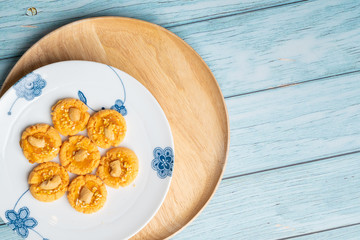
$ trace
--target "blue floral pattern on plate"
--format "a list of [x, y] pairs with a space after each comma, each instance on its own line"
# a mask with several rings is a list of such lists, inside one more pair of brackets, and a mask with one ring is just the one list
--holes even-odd
[[16, 92], [17, 97], [10, 108], [8, 115], [11, 115], [11, 111], [14, 105], [18, 99], [23, 98], [28, 101], [30, 101], [39, 96], [42, 94], [42, 89], [45, 88], [46, 84], [46, 80], [42, 78], [43, 77], [39, 74], [33, 72], [26, 75], [13, 85], [13, 88]]
[[5, 213], [6, 218], [9, 220], [8, 225], [11, 229], [17, 232], [22, 238], [26, 238], [27, 237], [29, 233], [28, 229], [31, 229], [38, 225], [38, 222], [33, 218], [29, 217], [30, 213], [29, 209], [26, 207], [22, 207], [17, 214], [15, 210], [7, 210]]
[[17, 205], [23, 196], [28, 192], [30, 192], [28, 188], [19, 198], [15, 204], [14, 208], [5, 212], [5, 216], [8, 221], [7, 224], [14, 232], [15, 230], [17, 234], [23, 238], [27, 238], [29, 234], [29, 230], [33, 231], [34, 232], [40, 236], [43, 240], [47, 240], [49, 239], [43, 237], [40, 233], [33, 229], [34, 228], [38, 225], [38, 221], [34, 218], [30, 217], [30, 212], [29, 208], [25, 206], [21, 208], [20, 208], [18, 212], [15, 211]]
[[122, 100], [118, 99], [114, 102], [116, 103], [110, 108], [117, 111], [124, 116], [128, 115], [127, 114], [127, 110], [124, 105], [124, 102]]
[[[117, 111], [124, 116], [128, 115], [127, 114], [127, 110], [124, 104], [125, 104], [126, 98], [126, 92], [124, 84], [121, 78], [118, 74], [112, 67], [107, 65], [116, 75], [120, 81], [123, 87], [124, 95], [124, 100], [118, 99], [116, 100], [114, 105], [109, 108]], [[87, 98], [83, 92], [79, 90], [78, 93], [78, 95], [79, 99], [93, 111], [97, 111], [88, 105], [88, 103]], [[105, 109], [103, 106], [101, 109]]]
[[166, 178], [167, 176], [171, 177], [172, 175], [173, 168], [174, 162], [174, 156], [172, 148], [168, 147], [164, 149], [163, 149], [159, 147], [155, 148], [153, 152], [154, 158], [151, 163], [152, 167], [156, 172], [157, 170], [157, 175], [162, 179]]

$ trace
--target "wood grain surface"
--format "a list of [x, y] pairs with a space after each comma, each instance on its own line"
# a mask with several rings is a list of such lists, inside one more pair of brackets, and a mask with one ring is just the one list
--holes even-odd
[[[338, 193], [351, 194], [359, 184], [359, 168], [356, 164], [359, 149], [359, 116], [360, 92], [358, 83], [360, 58], [359, 41], [360, 6], [358, 1], [318, 0], [300, 1], [264, 0], [186, 1], [137, 1], [79, 0], [75, 6], [72, 0], [52, 1], [0, 1], [0, 82], [2, 82], [23, 52], [47, 33], [74, 20], [95, 16], [112, 15], [134, 17], [162, 25], [182, 38], [194, 48], [206, 62], [214, 74], [224, 94], [229, 111], [231, 131], [231, 143], [228, 162], [223, 180], [210, 203], [195, 221], [172, 239], [241, 239], [359, 239], [360, 220], [357, 199], [348, 200]], [[0, 239], [8, 240], [21, 239], [3, 224], [0, 228]], [[25, 15], [27, 7], [35, 7], [40, 11], [34, 16]], [[301, 191], [307, 198], [297, 197]], [[298, 226], [293, 231], [285, 227]], [[334, 179], [342, 184], [341, 189]]]
[[[2, 2], [0, 12], [2, 18], [0, 22], [0, 58], [7, 58], [20, 55], [33, 44], [42, 36], [61, 26], [83, 18], [118, 15], [119, 16], [135, 18], [148, 21], [153, 22], [167, 28], [174, 26], [184, 25], [195, 22], [232, 15], [244, 12], [249, 12], [284, 4], [300, 1], [298, 0], [273, 0], [265, 2], [261, 0], [244, 0], [240, 1], [228, 0], [221, 1], [215, 0], [207, 0], [205, 3], [201, 0], [189, 1], [177, 1], [173, 0], [160, 2], [155, 0], [144, 1], [140, 0], [124, 1], [108, 1], [86, 0], [78, 0], [75, 2], [71, 0], [55, 1], [42, 1], [30, 0], [28, 1], [14, 1], [8, 4]], [[25, 14], [28, 7], [35, 7], [37, 11], [37, 15], [33, 16], [28, 16]], [[23, 41], [25, 37], [27, 41]]]
[[281, 87], [290, 84], [295, 84], [314, 79], [360, 69], [359, 53], [360, 47], [358, 43], [360, 39], [360, 1], [345, 1], [329, 0], [325, 2], [319, 1], [309, 1], [285, 5], [273, 8], [195, 23], [190, 27], [177, 26], [169, 29], [181, 37], [193, 47], [204, 59], [212, 70], [219, 83], [225, 97], [254, 92], [275, 87]]
[[336, 239], [357, 240], [358, 240], [358, 236], [360, 235], [360, 224], [350, 224], [352, 225], [344, 226], [339, 228], [331, 229], [327, 231], [321, 231], [315, 232], [308, 234], [303, 234], [297, 237], [292, 238], [295, 240], [309, 240], [314, 239], [321, 240]]
[[358, 151], [360, 144], [360, 72], [343, 75], [286, 87], [226, 99], [229, 112], [232, 137], [231, 143], [230, 160], [224, 177], [230, 177], [300, 163], [350, 152]]
[[103, 17], [78, 21], [63, 27], [46, 36], [28, 50], [17, 63], [8, 76], [3, 85], [1, 94], [23, 75], [45, 65], [56, 62], [68, 60], [89, 60], [111, 65], [129, 74], [142, 83], [155, 97], [162, 107], [169, 121], [173, 133], [176, 155], [173, 177], [169, 192], [160, 210], [147, 226], [132, 239], [161, 239], [166, 238], [174, 234], [190, 222], [208, 202], [221, 179], [227, 156], [229, 141], [229, 130], [228, 117], [225, 103], [218, 85], [211, 72], [198, 54], [179, 38], [170, 32], [156, 25], [135, 19], [114, 17]]
[[[265, 172], [242, 176], [240, 181], [235, 177], [222, 182], [220, 187], [209, 205], [214, 211], [205, 211], [195, 220], [193, 224], [186, 228], [176, 239], [216, 239], [215, 235], [224, 239], [277, 239], [293, 237], [306, 233], [318, 232], [337, 227], [352, 224], [360, 218], [360, 207], [358, 187], [360, 183], [360, 174], [353, 171], [360, 168], [360, 153], [331, 158]], [[211, 226], [211, 231], [201, 227], [207, 224]], [[318, 239], [317, 235], [309, 236], [310, 239]], [[348, 239], [330, 237], [326, 239]], [[339, 166], [336, 170], [333, 166]]]

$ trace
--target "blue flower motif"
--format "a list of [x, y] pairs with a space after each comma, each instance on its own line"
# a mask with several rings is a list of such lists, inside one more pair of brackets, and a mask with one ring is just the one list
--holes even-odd
[[173, 168], [174, 162], [174, 156], [172, 148], [168, 147], [164, 149], [158, 147], [153, 150], [154, 158], [151, 164], [153, 169], [157, 172], [158, 176], [162, 179], [166, 178], [167, 176], [171, 177], [172, 175]]
[[124, 116], [128, 115], [127, 114], [127, 110], [124, 105], [124, 102], [122, 100], [118, 99], [115, 101], [115, 105], [112, 106], [111, 109], [115, 110], [122, 114]]
[[8, 115], [11, 115], [12, 113], [11, 111], [17, 100], [21, 98], [25, 98], [28, 102], [39, 96], [42, 94], [42, 90], [46, 85], [46, 81], [42, 78], [40, 74], [34, 73], [33, 72], [26, 75], [13, 85], [13, 87], [16, 92], [17, 98], [13, 103], [10, 108]]
[[18, 235], [19, 235], [23, 238], [27, 237], [29, 233], [28, 229], [31, 229], [37, 226], [38, 222], [33, 218], [29, 217], [30, 213], [29, 209], [26, 207], [22, 207], [17, 214], [15, 210], [7, 210], [5, 213], [6, 218], [9, 220], [8, 225], [12, 230], [16, 231]]
[[[115, 110], [124, 116], [128, 115], [127, 114], [127, 110], [124, 104], [126, 101], [126, 93], [125, 86], [122, 80], [118, 74], [111, 66], [107, 65], [116, 75], [117, 77], [120, 81], [122, 85], [124, 93], [124, 99], [122, 100], [118, 99], [116, 100], [114, 105], [110, 107], [110, 109]], [[91, 109], [91, 110], [96, 111], [95, 109], [91, 108], [88, 104], [87, 98], [83, 92], [79, 90], [78, 92], [78, 96], [81, 101]], [[104, 107], [100, 108], [103, 110], [106, 108]]]
[[46, 81], [39, 74], [35, 73], [29, 73], [21, 79], [16, 83], [15, 83], [13, 87], [16, 91], [16, 95], [20, 98], [24, 98], [29, 101], [34, 99], [36, 97], [40, 96], [42, 92], [42, 90], [46, 85]]

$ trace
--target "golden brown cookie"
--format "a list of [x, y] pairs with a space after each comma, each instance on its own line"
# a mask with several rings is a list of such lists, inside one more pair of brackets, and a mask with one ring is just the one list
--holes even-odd
[[92, 172], [99, 164], [100, 160], [100, 153], [96, 145], [92, 143], [90, 139], [84, 136], [73, 136], [69, 138], [69, 140], [64, 142], [61, 148], [59, 158], [60, 156], [60, 161], [63, 166], [70, 172], [75, 174], [82, 175]]
[[66, 136], [70, 135], [74, 135], [81, 131], [85, 130], [89, 119], [90, 115], [87, 111], [88, 111], [88, 107], [81, 101], [77, 99], [67, 98], [59, 101], [52, 107], [52, 119], [54, 126], [62, 135]]
[[61, 138], [58, 132], [54, 128], [49, 125], [45, 124], [36, 124], [25, 129], [23, 133], [20, 141], [20, 145], [26, 158], [28, 159], [31, 164], [35, 162], [40, 163], [49, 161], [56, 157], [59, 152], [61, 144]]
[[82, 176], [77, 176], [71, 183], [68, 189], [68, 198], [69, 202], [74, 209], [80, 212], [88, 214], [96, 212], [101, 209], [104, 205], [107, 197], [107, 191], [105, 186], [101, 179], [94, 175], [86, 175]]
[[90, 139], [98, 146], [102, 148], [108, 148], [111, 146], [118, 146], [123, 140], [125, 136], [127, 128], [126, 126], [126, 122], [123, 116], [118, 112], [114, 110], [102, 110], [93, 115], [90, 119], [87, 126], [88, 134]]
[[96, 174], [103, 180], [105, 184], [111, 187], [115, 188], [124, 187], [128, 185], [136, 179], [139, 170], [139, 166], [138, 159], [134, 152], [128, 148], [122, 147], [118, 148], [114, 148], [110, 150], [106, 153], [104, 157], [102, 157]]
[[30, 187], [30, 191], [34, 198], [40, 201], [47, 202], [55, 201], [64, 195], [67, 189], [69, 182], [69, 176], [65, 169], [57, 163], [53, 162], [48, 162], [40, 164], [33, 169], [29, 176], [28, 181]]

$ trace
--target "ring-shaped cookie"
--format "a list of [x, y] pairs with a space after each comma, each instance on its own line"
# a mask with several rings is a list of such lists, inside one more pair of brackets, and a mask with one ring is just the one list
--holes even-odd
[[42, 163], [35, 167], [30, 174], [28, 178], [28, 182], [30, 186], [30, 192], [34, 198], [40, 201], [47, 202], [51, 202], [56, 200], [63, 196], [67, 190], [69, 182], [69, 176], [67, 172], [63, 167], [58, 164], [54, 162], [45, 162], [47, 163]]
[[125, 137], [126, 132], [127, 128], [125, 119], [120, 113], [114, 110], [102, 110], [93, 115], [90, 119], [87, 126], [88, 134], [89, 138], [98, 146], [102, 148], [108, 148], [112, 146], [118, 146], [122, 142]]
[[56, 157], [60, 150], [61, 142], [62, 144], [61, 138], [58, 132], [54, 128], [47, 124], [36, 124], [25, 129], [21, 136], [20, 145], [23, 151], [24, 155], [29, 161], [31, 163], [35, 162], [40, 163], [49, 161]]
[[81, 101], [77, 99], [68, 98], [58, 101], [52, 108], [52, 119], [54, 126], [62, 135], [66, 136], [70, 135], [71, 136], [76, 134], [81, 131], [85, 130], [89, 119], [90, 115], [87, 111], [88, 111], [88, 107]]
[[68, 191], [68, 200], [71, 206], [76, 210], [80, 212], [88, 214], [96, 212], [100, 210], [104, 205], [106, 201], [107, 196], [107, 192], [106, 188], [104, 184], [100, 178], [94, 175], [86, 175], [82, 176], [77, 176], [70, 184]]
[[104, 157], [102, 157], [96, 174], [103, 180], [105, 184], [111, 187], [116, 188], [128, 186], [130, 184], [134, 181], [138, 174], [139, 168], [139, 164], [138, 159], [135, 153], [131, 150], [127, 148], [123, 147], [118, 147], [120, 148], [115, 148], [111, 149], [106, 153]]

